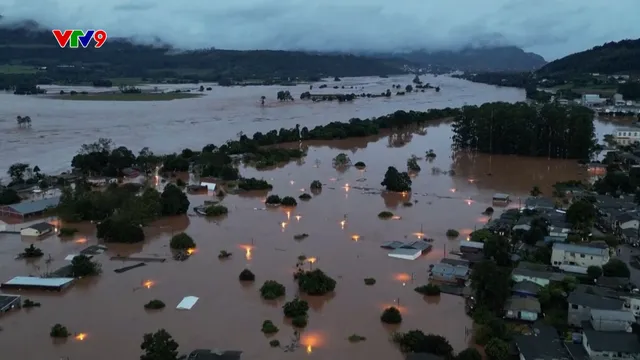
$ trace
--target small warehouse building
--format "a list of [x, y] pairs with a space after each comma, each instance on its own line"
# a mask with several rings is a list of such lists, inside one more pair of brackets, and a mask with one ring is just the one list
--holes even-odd
[[23, 236], [37, 237], [41, 237], [48, 234], [53, 233], [55, 229], [54, 225], [46, 222], [40, 222], [42, 223], [37, 223], [21, 229], [20, 234]]
[[73, 283], [74, 278], [49, 278], [33, 277], [17, 276], [13, 278], [1, 284], [0, 283], [0, 288], [5, 289], [9, 289], [40, 290], [61, 291]]
[[28, 201], [10, 205], [0, 206], [0, 216], [4, 216], [22, 219], [29, 217], [38, 216], [43, 215], [48, 209], [56, 207], [60, 201], [60, 197], [51, 197], [32, 201]]

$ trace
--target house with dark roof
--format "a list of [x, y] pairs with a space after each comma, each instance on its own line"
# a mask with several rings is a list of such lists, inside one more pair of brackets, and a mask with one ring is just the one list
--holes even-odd
[[617, 331], [632, 332], [632, 324], [636, 323], [636, 318], [631, 312], [623, 310], [611, 310], [591, 309], [590, 323], [593, 328], [598, 331]]
[[61, 197], [52, 197], [30, 201], [24, 201], [16, 204], [0, 206], [0, 216], [5, 216], [25, 219], [23, 218], [42, 215], [49, 209], [58, 206]]
[[604, 310], [623, 310], [625, 301], [618, 298], [612, 298], [580, 291], [574, 291], [567, 297], [568, 307], [568, 323], [573, 326], [577, 327], [581, 327], [585, 321], [589, 321], [591, 318], [591, 309]]
[[541, 312], [541, 306], [539, 302], [536, 298], [532, 297], [512, 297], [506, 302], [505, 309], [505, 313], [504, 317], [508, 319], [520, 320], [533, 322], [537, 321], [538, 317]]
[[572, 356], [568, 352], [558, 334], [557, 330], [551, 326], [540, 322], [537, 322], [532, 325], [532, 331], [528, 334], [521, 334], [514, 336], [514, 343], [519, 353], [520, 360], [573, 360]]
[[523, 280], [514, 284], [512, 288], [512, 292], [516, 295], [524, 297], [537, 297], [539, 292], [543, 287], [536, 283], [532, 281], [527, 280]]
[[45, 235], [53, 233], [55, 229], [55, 226], [49, 223], [45, 222], [39, 222], [41, 223], [36, 223], [28, 226], [20, 230], [20, 234], [23, 236], [37, 237], [41, 237]]
[[524, 281], [530, 281], [541, 286], [545, 286], [549, 285], [549, 283], [554, 281], [558, 282], [563, 280], [566, 276], [565, 274], [546, 270], [535, 269], [531, 269], [519, 266], [513, 269], [512, 274], [512, 279], [517, 283]]
[[640, 358], [640, 342], [637, 335], [631, 332], [621, 331], [597, 331], [592, 327], [590, 322], [584, 322], [582, 333], [582, 344], [591, 359], [636, 359]]
[[553, 199], [544, 197], [530, 197], [525, 200], [524, 208], [531, 210], [555, 210], [555, 203]]

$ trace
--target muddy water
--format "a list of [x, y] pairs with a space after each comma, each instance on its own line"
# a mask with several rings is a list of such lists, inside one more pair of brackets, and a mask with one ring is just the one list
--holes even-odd
[[[388, 98], [358, 99], [350, 104], [298, 101], [300, 93], [310, 90], [308, 84], [289, 87], [276, 86], [223, 88], [215, 86], [202, 97], [162, 102], [119, 102], [56, 100], [51, 98], [0, 94], [0, 168], [3, 175], [12, 163], [20, 161], [38, 165], [44, 171], [60, 171], [68, 168], [70, 159], [82, 143], [95, 141], [99, 137], [109, 138], [136, 151], [146, 146], [157, 152], [173, 152], [188, 147], [200, 148], [208, 143], [220, 143], [235, 137], [241, 131], [251, 134], [283, 127], [292, 127], [298, 124], [309, 127], [334, 121], [345, 121], [353, 117], [363, 118], [383, 115], [400, 109], [411, 110], [426, 110], [430, 108], [457, 107], [465, 104], [479, 104], [490, 101], [516, 101], [524, 99], [524, 90], [492, 87], [447, 77], [423, 76], [422, 81], [441, 86], [442, 90], [438, 94], [433, 90]], [[380, 93], [396, 84], [406, 85], [411, 83], [412, 76], [386, 78], [346, 78], [339, 82], [327, 81], [328, 88], [318, 89], [320, 83], [314, 84], [313, 93]], [[275, 99], [278, 90], [289, 90], [297, 101], [291, 103], [280, 103]], [[32, 128], [18, 128], [15, 118], [19, 115], [32, 117]], [[190, 86], [158, 85], [160, 89], [188, 89]], [[71, 88], [51, 87], [49, 93], [56, 93], [63, 89], [68, 92]], [[266, 106], [262, 107], [259, 100], [262, 95], [267, 97]], [[333, 89], [334, 84], [355, 89]], [[92, 91], [96, 89], [76, 87], [72, 89]]]
[[[508, 192], [516, 199], [524, 197], [533, 185], [539, 185], [546, 193], [553, 182], [586, 177], [574, 162], [450, 153], [450, 127], [444, 122], [420, 131], [373, 138], [312, 144], [305, 160], [268, 171], [241, 168], [243, 176], [265, 177], [274, 185], [273, 194], [298, 196], [316, 178], [325, 184], [323, 191], [308, 202], [299, 202], [298, 208], [262, 210], [265, 193], [226, 197], [224, 201], [231, 211], [227, 217], [215, 221], [193, 216], [162, 220], [148, 229], [148, 241], [135, 246], [112, 246], [108, 253], [95, 258], [104, 266], [102, 276], [82, 280], [64, 294], [21, 293], [27, 297], [42, 303], [42, 308], [12, 312], [0, 317], [0, 347], [5, 355], [33, 359], [133, 359], [139, 357], [142, 334], [165, 327], [180, 344], [182, 353], [198, 348], [238, 349], [244, 351], [243, 359], [351, 359], [355, 358], [402, 359], [398, 350], [387, 340], [391, 331], [418, 329], [446, 336], [458, 352], [471, 341], [464, 333], [472, 322], [464, 313], [462, 298], [446, 295], [427, 300], [412, 289], [427, 282], [427, 268], [458, 247], [458, 241], [445, 238], [447, 228], [459, 229], [462, 237], [489, 220], [481, 214], [495, 192]], [[302, 347], [291, 354], [270, 347], [259, 326], [268, 318], [281, 328], [276, 337], [286, 346], [294, 331], [282, 316], [282, 302], [262, 302], [257, 291], [264, 280], [273, 279], [287, 285], [287, 301], [297, 294], [292, 275], [297, 256], [303, 254], [318, 260], [309, 266], [320, 268], [338, 281], [333, 296], [309, 299], [311, 306], [309, 325], [301, 336]], [[397, 108], [427, 108], [429, 96], [421, 97], [412, 104], [374, 99], [368, 106], [343, 104], [274, 105], [263, 110], [250, 103], [244, 108], [236, 97], [236, 113], [274, 112], [262, 121], [236, 117], [219, 132], [229, 134], [303, 123], [314, 124], [356, 116], [376, 115], [371, 107], [387, 113]], [[191, 140], [199, 145], [221, 135], [196, 130], [216, 126], [211, 114], [200, 113], [200, 126], [184, 123], [167, 128], [171, 106], [190, 110], [181, 102], [134, 105], [123, 103], [123, 107], [167, 106], [153, 115], [138, 109], [139, 122], [115, 118], [122, 127], [109, 126], [110, 136], [124, 144], [130, 132], [140, 131], [138, 140], [168, 150], [188, 146]], [[98, 241], [90, 226], [83, 226], [81, 235], [63, 241], [53, 236], [36, 242], [53, 260], [48, 266], [44, 259], [34, 262], [12, 260], [31, 241], [12, 235], [0, 235], [0, 274], [3, 281], [17, 275], [39, 274], [65, 265], [64, 257]], [[109, 260], [109, 256], [137, 254], [169, 257], [169, 237], [178, 231], [187, 231], [198, 243], [198, 251], [186, 262], [155, 263], [118, 275], [112, 270], [132, 264]], [[421, 156], [430, 148], [439, 155], [432, 161], [420, 160], [422, 171], [414, 178], [413, 192], [404, 196], [360, 189], [379, 189], [386, 168], [391, 165], [403, 169], [410, 154]], [[386, 240], [413, 240], [421, 229], [426, 237], [435, 238], [433, 251], [414, 261], [391, 259], [379, 245]], [[64, 125], [87, 136], [95, 134], [88, 124], [98, 121], [76, 109], [86, 103], [67, 102], [71, 118], [49, 118], [48, 122], [61, 122], [53, 138], [65, 136]], [[52, 342], [47, 333], [54, 323], [62, 323], [75, 333], [87, 333], [83, 341]], [[383, 327], [378, 319], [384, 307], [399, 306], [405, 319], [398, 328]], [[363, 171], [354, 168], [338, 171], [331, 166], [331, 158], [345, 151], [353, 162], [363, 161], [369, 166]], [[19, 145], [41, 126], [13, 133], [14, 151], [36, 158], [35, 150]], [[144, 127], [150, 128], [155, 116], [165, 129], [164, 142], [144, 134]], [[68, 144], [59, 139], [51, 145], [61, 153], [73, 152], [83, 139], [67, 139]], [[258, 276], [255, 285], [240, 285], [236, 276], [247, 266]], [[201, 298], [191, 311], [178, 311], [174, 306], [188, 294]], [[162, 299], [168, 307], [158, 312], [146, 312], [142, 305], [152, 299]], [[395, 220], [378, 220], [377, 213], [388, 209], [401, 218]], [[346, 338], [354, 333], [368, 338], [364, 343], [350, 344]], [[196, 109], [207, 108], [206, 98], [187, 101]], [[232, 258], [221, 262], [216, 256], [221, 249], [233, 252]], [[499, 96], [495, 94], [469, 95], [480, 102]], [[119, 107], [97, 104], [110, 113], [127, 111]], [[455, 170], [456, 176], [434, 174], [432, 169]], [[208, 196], [191, 196], [192, 205], [200, 205]], [[451, 81], [442, 94], [459, 82], [439, 78], [431, 83]], [[363, 278], [376, 277], [375, 286], [365, 286]], [[292, 238], [300, 232], [311, 236], [299, 242]], [[337, 113], [339, 105], [353, 108], [345, 114]], [[149, 290], [141, 285], [149, 279], [155, 283]], [[339, 119], [321, 115], [335, 111]], [[408, 201], [415, 203], [411, 208], [401, 204]], [[32, 346], [23, 346], [28, 337]], [[450, 106], [461, 105], [458, 98]]]

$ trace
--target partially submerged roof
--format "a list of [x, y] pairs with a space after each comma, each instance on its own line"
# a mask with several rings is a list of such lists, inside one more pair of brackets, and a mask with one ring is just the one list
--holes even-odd
[[240, 360], [242, 352], [240, 351], [226, 351], [212, 350], [198, 349], [193, 351], [188, 355], [187, 360]]
[[14, 204], [8, 206], [16, 212], [23, 215], [27, 215], [42, 212], [47, 209], [52, 207], [56, 207], [59, 203], [61, 197], [51, 197], [53, 198], [48, 198]]
[[520, 353], [525, 359], [546, 360], [567, 360], [572, 358], [564, 346], [562, 341], [559, 336], [557, 330], [551, 326], [537, 321], [533, 326], [531, 335], [518, 335], [514, 336], [515, 343]]
[[400, 248], [400, 247], [405, 245], [405, 243], [398, 241], [390, 241], [382, 244], [381, 247], [387, 249], [395, 249]]
[[574, 304], [586, 307], [593, 309], [612, 310], [618, 310], [622, 309], [624, 302], [623, 300], [606, 297], [587, 293], [579, 291], [574, 291], [568, 296], [567, 300], [570, 304]]
[[432, 245], [425, 241], [414, 241], [414, 242], [401, 246], [402, 249], [414, 249], [419, 250], [423, 252], [431, 249]]
[[10, 306], [14, 303], [20, 300], [20, 295], [19, 295], [0, 294], [0, 310], [2, 310]]
[[519, 276], [532, 278], [545, 279], [551, 281], [561, 281], [567, 276], [562, 273], [558, 273], [547, 271], [534, 270], [523, 268], [518, 267], [518, 268], [513, 269], [512, 274], [514, 276]]
[[557, 242], [553, 244], [553, 250], [563, 250], [563, 251], [594, 256], [607, 256], [609, 250], [603, 248], [584, 246], [575, 244], [563, 243], [557, 243]]
[[509, 194], [501, 193], [496, 193], [493, 195], [493, 199], [498, 200], [508, 200], [509, 198]]
[[56, 227], [55, 226], [49, 223], [45, 222], [39, 222], [41, 223], [36, 223], [28, 226], [23, 229], [32, 229], [36, 230], [40, 232], [50, 231], [54, 229]]
[[176, 309], [190, 310], [196, 303], [199, 299], [198, 297], [192, 296], [187, 296], [182, 299], [182, 301], [177, 305]]
[[431, 272], [440, 276], [464, 277], [468, 275], [469, 271], [469, 267], [465, 266], [455, 266], [447, 264], [439, 263], [441, 264], [435, 264], [431, 270]]
[[462, 259], [442, 258], [440, 261], [440, 263], [445, 264], [456, 266], [464, 266], [469, 267], [470, 264], [469, 261]]
[[479, 249], [483, 249], [484, 247], [484, 243], [482, 242], [471, 241], [461, 240], [460, 243], [460, 247], [465, 247]]
[[528, 297], [511, 297], [507, 302], [505, 308], [509, 310], [516, 311], [528, 311], [537, 313], [541, 313], [541, 309], [540, 302], [536, 298]]
[[530, 197], [525, 200], [525, 206], [528, 208], [546, 208], [551, 209], [555, 208], [555, 203], [553, 199], [542, 197]]
[[389, 253], [388, 256], [398, 258], [414, 260], [419, 257], [422, 253], [422, 251], [418, 249], [410, 248], [397, 248]]
[[33, 277], [17, 276], [2, 284], [2, 285], [17, 286], [30, 286], [53, 287], [60, 287], [65, 285], [75, 280], [74, 278], [49, 278]]

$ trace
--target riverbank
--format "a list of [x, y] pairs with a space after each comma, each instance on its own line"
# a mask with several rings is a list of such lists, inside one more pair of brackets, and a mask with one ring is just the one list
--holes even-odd
[[136, 94], [128, 94], [117, 92], [107, 92], [109, 93], [76, 94], [70, 95], [72, 94], [56, 95], [48, 96], [48, 98], [59, 100], [86, 101], [169, 101], [174, 100], [196, 98], [202, 96], [202, 94], [181, 92], [161, 93], [153, 93], [149, 92]]

